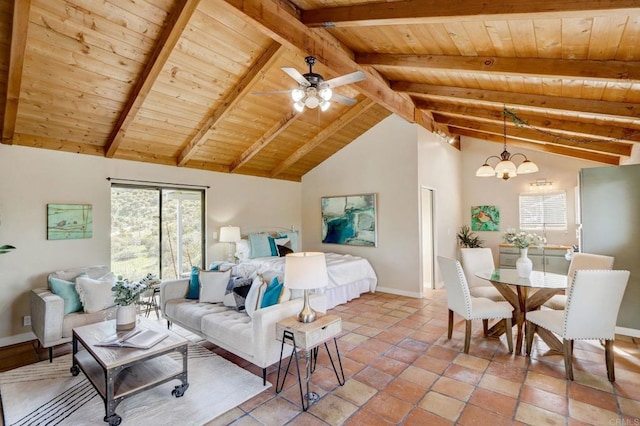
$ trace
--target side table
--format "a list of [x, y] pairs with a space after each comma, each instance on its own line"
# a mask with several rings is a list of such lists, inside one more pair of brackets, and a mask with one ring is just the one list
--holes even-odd
[[[309, 390], [310, 375], [315, 371], [319, 347], [323, 344], [327, 352], [339, 385], [344, 385], [345, 379], [336, 337], [341, 331], [341, 318], [336, 315], [330, 315], [318, 314], [316, 320], [310, 323], [303, 323], [298, 321], [297, 317], [290, 317], [278, 322], [276, 326], [276, 338], [281, 342], [281, 350], [276, 387], [276, 393], [281, 392], [292, 361], [295, 357], [302, 408], [305, 412], [310, 406], [320, 398], [318, 394]], [[303, 394], [302, 381], [297, 354], [298, 349], [305, 351], [306, 389], [306, 394]], [[289, 360], [281, 382], [280, 377], [285, 342], [293, 346], [293, 351]], [[340, 374], [327, 343], [333, 339], [338, 364], [340, 368]]]

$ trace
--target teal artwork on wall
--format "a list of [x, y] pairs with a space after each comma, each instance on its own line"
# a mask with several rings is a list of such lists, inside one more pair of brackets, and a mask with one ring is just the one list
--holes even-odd
[[471, 222], [473, 231], [499, 231], [500, 227], [499, 225], [500, 221], [499, 207], [492, 205], [486, 205], [482, 206], [471, 206]]
[[322, 237], [323, 243], [365, 246], [375, 247], [377, 243], [376, 232], [376, 194], [361, 194], [357, 195], [321, 197]]
[[92, 238], [92, 204], [47, 204], [47, 240], [81, 239]]

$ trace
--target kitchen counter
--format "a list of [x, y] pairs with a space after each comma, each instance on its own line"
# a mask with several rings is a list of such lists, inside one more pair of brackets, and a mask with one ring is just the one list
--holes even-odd
[[[570, 262], [565, 257], [567, 250], [573, 250], [573, 247], [569, 245], [561, 245], [549, 244], [551, 245], [534, 246], [530, 246], [528, 250], [528, 256], [531, 260], [533, 264], [533, 270], [563, 274], [567, 274]], [[511, 244], [503, 243], [499, 245], [499, 263], [501, 268], [515, 268], [516, 261], [520, 255], [520, 249]]]

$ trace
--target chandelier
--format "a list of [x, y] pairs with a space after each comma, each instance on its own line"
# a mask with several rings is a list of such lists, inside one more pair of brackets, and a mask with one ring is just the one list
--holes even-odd
[[320, 107], [321, 111], [326, 111], [331, 105], [330, 101], [333, 95], [331, 88], [325, 85], [318, 87], [312, 85], [308, 87], [295, 89], [291, 91], [291, 97], [294, 103], [294, 109], [298, 112], [302, 112], [305, 107], [312, 109]]
[[[490, 177], [494, 176], [500, 179], [507, 180], [520, 174], [525, 174], [537, 172], [539, 170], [536, 164], [528, 159], [523, 153], [516, 153], [512, 154], [507, 151], [506, 118], [508, 112], [505, 106], [503, 109], [503, 150], [500, 156], [489, 156], [481, 167], [476, 172], [476, 177]], [[525, 158], [520, 165], [516, 166], [512, 159], [517, 156], [521, 156]], [[494, 168], [488, 164], [489, 160], [494, 158], [500, 160]]]

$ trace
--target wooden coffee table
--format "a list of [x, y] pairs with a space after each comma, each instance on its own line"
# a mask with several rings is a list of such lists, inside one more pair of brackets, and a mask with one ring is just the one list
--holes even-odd
[[[103, 420], [111, 425], [120, 425], [122, 418], [114, 412], [117, 406], [124, 399], [143, 391], [174, 379], [178, 379], [182, 382], [173, 389], [172, 396], [181, 397], [188, 389], [187, 372], [187, 340], [171, 331], [165, 339], [148, 349], [140, 349], [105, 347], [94, 346], [99, 342], [113, 335], [115, 331], [115, 320], [73, 328], [73, 364], [70, 370], [75, 377], [81, 369], [105, 402], [105, 416]], [[144, 318], [138, 317], [137, 327], [155, 329], [164, 332], [162, 327]], [[182, 355], [182, 363], [176, 361], [168, 355], [176, 351]], [[79, 343], [85, 350], [79, 350]]]

